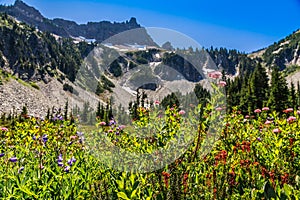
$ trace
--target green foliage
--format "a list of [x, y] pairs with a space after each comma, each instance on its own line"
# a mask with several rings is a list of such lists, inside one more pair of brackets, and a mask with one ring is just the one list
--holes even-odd
[[63, 85], [63, 89], [64, 91], [68, 91], [73, 94], [76, 95], [80, 94], [78, 92], [78, 91], [73, 88], [74, 87], [68, 84], [69, 83], [64, 83]]
[[122, 69], [120, 65], [116, 59], [115, 61], [113, 61], [110, 65], [108, 69], [110, 73], [111, 72], [115, 77], [118, 77], [122, 75]]
[[168, 95], [163, 99], [161, 103], [164, 108], [167, 109], [168, 107], [170, 108], [174, 107], [172, 108], [177, 107], [177, 109], [180, 105], [179, 101], [176, 94], [172, 92], [172, 93]]
[[71, 39], [60, 38], [58, 41], [49, 33], [45, 33], [39, 32], [24, 24], [19, 24], [12, 18], [4, 14], [0, 14], [0, 54], [7, 58], [9, 66], [15, 74], [26, 75], [23, 79], [29, 80], [35, 73], [35, 72], [40, 70], [42, 77], [45, 72], [44, 68], [50, 67], [48, 72], [52, 77], [57, 69], [58, 69], [67, 75], [67, 76], [71, 81], [75, 81], [76, 74], [81, 64], [82, 60], [80, 52]]
[[34, 82], [30, 82], [30, 85], [34, 88], [38, 90], [40, 89], [38, 85]]
[[283, 71], [283, 76], [285, 77], [294, 73], [295, 72], [299, 71], [300, 70], [300, 66], [296, 65], [290, 65], [292, 66], [287, 66]]
[[267, 48], [264, 54], [263, 53], [263, 57], [267, 65], [271, 67], [279, 67], [280, 71], [286, 68], [286, 63], [288, 63], [292, 61], [295, 56], [297, 57], [300, 55], [300, 51], [298, 49], [300, 41], [300, 32], [298, 31], [299, 32], [294, 32], [294, 33], [279, 41], [280, 42], [275, 42], [274, 44]]
[[270, 95], [268, 104], [269, 106], [270, 107], [278, 112], [282, 111], [282, 110], [286, 109], [289, 104], [289, 92], [285, 78], [282, 75], [278, 68], [274, 68], [272, 72], [271, 87]]
[[115, 87], [115, 86], [113, 82], [112, 82], [107, 78], [105, 77], [107, 76], [101, 75], [101, 76], [100, 80], [102, 80], [98, 82], [96, 89], [95, 94], [99, 95], [103, 93], [106, 89], [107, 90], [110, 92], [112, 92], [112, 89], [110, 89]]
[[201, 84], [196, 84], [195, 89], [194, 87], [194, 92], [197, 97], [199, 101], [199, 105], [200, 104], [204, 106], [207, 104], [210, 98], [210, 94], [208, 90], [204, 88]]
[[[224, 126], [220, 127], [220, 136], [209, 153], [204, 155], [200, 154], [201, 150], [209, 133], [208, 128], [212, 109], [211, 105], [207, 105], [203, 113], [202, 120], [196, 124], [198, 129], [193, 129], [190, 123], [197, 119], [192, 115], [181, 115], [176, 108], [166, 110], [163, 117], [159, 117], [159, 107], [152, 109], [138, 108], [139, 120], [134, 121], [130, 127], [124, 129], [114, 123], [99, 127], [96, 131], [78, 132], [76, 125], [67, 120], [42, 120], [32, 117], [21, 122], [16, 120], [13, 125], [6, 124], [7, 129], [0, 129], [1, 138], [0, 153], [5, 153], [0, 159], [1, 178], [0, 182], [1, 198], [13, 197], [19, 199], [98, 199], [226, 199], [297, 199], [300, 194], [299, 160], [300, 152], [299, 146], [300, 138], [299, 128], [300, 124], [299, 116], [296, 111], [284, 114], [279, 118], [279, 114], [270, 110], [257, 114], [255, 118], [249, 119], [235, 110], [224, 117]], [[160, 148], [165, 148], [170, 141], [177, 140], [183, 132], [186, 134], [192, 131], [196, 131], [197, 135], [184, 154], [161, 169], [146, 173], [120, 172], [103, 164], [86, 146], [94, 145], [100, 153], [102, 147], [95, 138], [103, 136], [117, 147], [132, 152], [154, 152]], [[131, 131], [139, 127], [150, 132], [152, 137], [137, 137], [136, 133]], [[291, 116], [296, 116], [296, 121], [286, 121]], [[72, 158], [77, 159], [71, 165], [67, 162]], [[272, 124], [265, 124], [266, 120], [272, 118]], [[1, 127], [6, 117], [1, 116]], [[14, 157], [18, 158], [16, 162], [9, 161]], [[198, 107], [195, 112], [199, 111]]]

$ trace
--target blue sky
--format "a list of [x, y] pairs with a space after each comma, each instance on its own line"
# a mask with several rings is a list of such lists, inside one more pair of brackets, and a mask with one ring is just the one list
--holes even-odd
[[[158, 27], [172, 29], [180, 32], [192, 38], [204, 47], [225, 47], [230, 49], [234, 48], [246, 52], [250, 52], [267, 46], [279, 40], [300, 28], [300, 0], [287, 0], [283, 1], [275, 0], [254, 0], [250, 1], [232, 0], [204, 0], [193, 1], [163, 0], [159, 1], [151, 0], [132, 0], [128, 1], [120, 0], [66, 0], [62, 1], [58, 0], [24, 0], [24, 2], [38, 9], [45, 17], [52, 18], [58, 17], [73, 20], [79, 23], [85, 23], [88, 21], [98, 21], [105, 20], [118, 22], [128, 20], [132, 17], [136, 17], [139, 23], [145, 27]], [[0, 4], [12, 4], [15, 0], [0, 0]]]

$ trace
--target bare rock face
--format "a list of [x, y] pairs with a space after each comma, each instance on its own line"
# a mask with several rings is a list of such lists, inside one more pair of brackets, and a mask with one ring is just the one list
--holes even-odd
[[33, 87], [28, 83], [22, 82], [11, 78], [7, 81], [3, 82], [0, 86], [0, 115], [4, 113], [14, 113], [19, 114], [22, 110], [23, 106], [27, 106], [28, 114], [36, 116], [45, 116], [48, 110], [53, 108], [63, 108], [66, 102], [68, 100], [70, 108], [77, 106], [77, 107], [82, 108], [85, 101], [88, 101], [91, 105], [91, 107], [95, 107], [97, 105], [98, 99], [94, 94], [86, 92], [74, 85], [71, 85], [78, 91], [80, 91], [80, 95], [75, 95], [63, 90], [63, 86], [60, 82], [55, 79], [48, 78], [49, 82], [46, 84], [42, 81], [36, 83], [39, 89]]

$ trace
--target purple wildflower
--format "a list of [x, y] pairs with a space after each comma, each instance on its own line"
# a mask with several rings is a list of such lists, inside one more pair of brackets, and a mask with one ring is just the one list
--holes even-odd
[[66, 166], [64, 169], [65, 172], [69, 172], [70, 168], [70, 166]]
[[0, 153], [0, 157], [3, 157], [5, 154], [4, 153]]
[[67, 163], [71, 166], [72, 166], [72, 164], [76, 162], [76, 160], [73, 156], [71, 159], [69, 159]]
[[23, 165], [22, 167], [19, 168], [18, 173], [22, 173], [22, 172], [24, 169]]
[[109, 126], [114, 125], [116, 124], [115, 120], [110, 120], [109, 122]]
[[10, 163], [11, 162], [15, 162], [14, 163], [18, 161], [19, 160], [15, 157], [13, 157], [9, 158]]
[[44, 134], [42, 138], [44, 143], [46, 143], [48, 140], [48, 135], [46, 134]]
[[58, 157], [57, 161], [59, 162], [63, 162], [63, 158], [61, 153]]
[[259, 136], [257, 139], [258, 141], [262, 141], [262, 140]]
[[83, 136], [83, 132], [78, 132], [76, 133], [78, 137], [79, 137]]
[[121, 130], [123, 130], [125, 127], [125, 125], [120, 125], [119, 128]]
[[62, 162], [58, 162], [58, 166], [61, 167], [63, 167], [64, 166]]
[[115, 134], [118, 136], [121, 134], [117, 131]]

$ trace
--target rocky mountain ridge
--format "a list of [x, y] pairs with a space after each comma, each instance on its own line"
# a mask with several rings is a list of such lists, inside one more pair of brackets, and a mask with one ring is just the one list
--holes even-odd
[[[88, 39], [92, 39], [99, 43], [103, 41], [116, 34], [129, 30], [138, 28], [142, 28], [137, 22], [136, 18], [132, 17], [129, 21], [123, 22], [116, 22], [112, 23], [108, 21], [93, 22], [89, 22], [86, 24], [78, 24], [73, 21], [61, 19], [62, 18], [49, 19], [45, 17], [36, 9], [28, 5], [20, 0], [16, 0], [14, 4], [8, 6], [0, 5], [0, 12], [5, 13], [14, 17], [18, 20], [36, 28], [44, 32], [49, 32], [57, 35], [63, 37], [80, 37]], [[145, 35], [138, 41], [139, 44], [156, 45], [145, 31]]]

